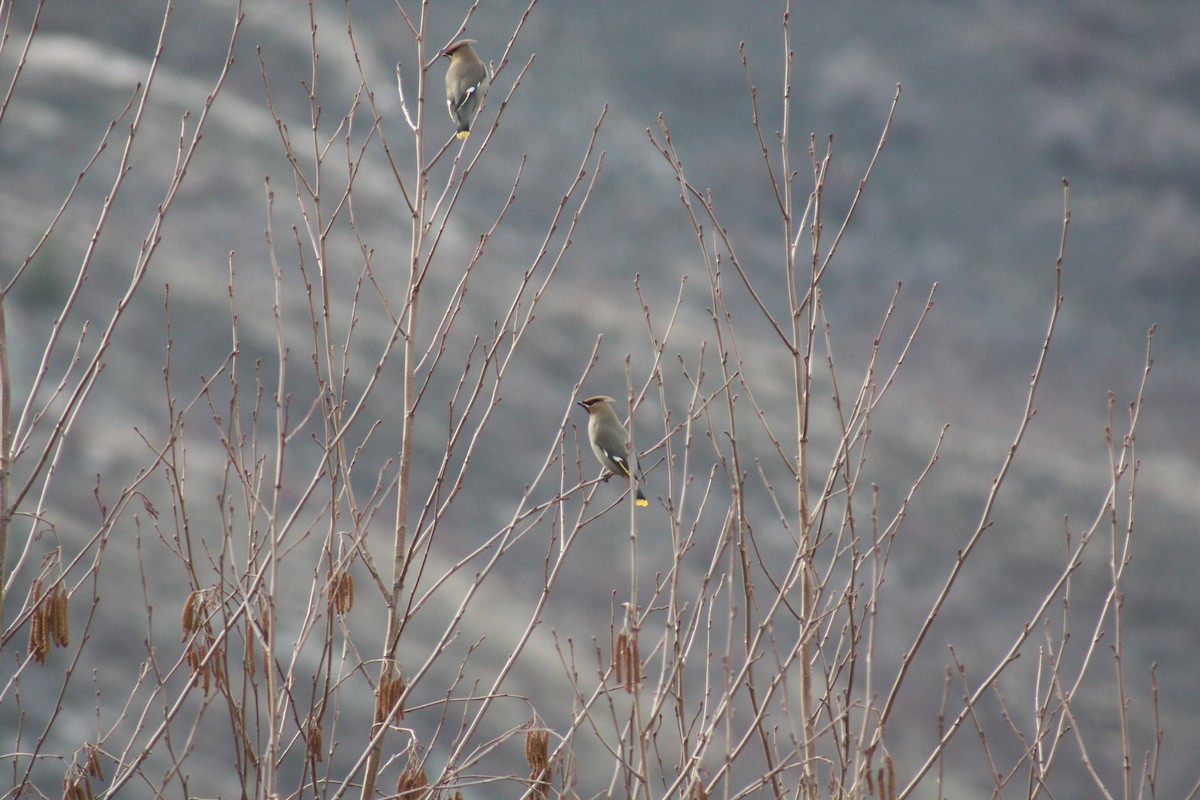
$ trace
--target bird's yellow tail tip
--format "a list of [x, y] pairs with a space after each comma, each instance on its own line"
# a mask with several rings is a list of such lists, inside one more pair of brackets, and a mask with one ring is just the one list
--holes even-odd
[[636, 499], [636, 505], [640, 507], [646, 507], [649, 505], [648, 500], [643, 498]]
[[470, 136], [470, 131], [460, 131], [456, 133], [456, 138], [461, 139], [465, 139]]

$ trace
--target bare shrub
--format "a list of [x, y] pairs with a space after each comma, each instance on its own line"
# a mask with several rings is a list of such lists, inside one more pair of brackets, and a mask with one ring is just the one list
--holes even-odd
[[[956, 796], [959, 781], [1015, 797], [1059, 796], [1059, 783], [1084, 780], [1103, 797], [1153, 796], [1159, 762], [1157, 718], [1143, 722], [1153, 741], [1143, 755], [1126, 698], [1133, 667], [1123, 661], [1123, 580], [1134, 529], [1137, 430], [1151, 358], [1148, 339], [1142, 386], [1122, 417], [1110, 398], [1107, 479], [1086, 525], [1063, 524], [1063, 552], [1023, 609], [996, 609], [1008, 636], [985, 667], [952, 649], [928, 656], [936, 623], [960, 597], [1028, 434], [1058, 319], [1071, 205], [1064, 180], [1061, 244], [1046, 277], [1047, 323], [1020, 413], [970, 530], [947, 533], [950, 567], [910, 627], [889, 610], [914, 607], [893, 558], [904, 547], [909, 509], [939, 465], [946, 428], [929, 435], [916, 470], [877, 467], [877, 427], [934, 304], [936, 284], [910, 302], [899, 286], [884, 292], [876, 330], [847, 337], [827, 318], [823, 292], [900, 108], [899, 87], [849, 206], [837, 215], [825, 203], [833, 145], [792, 131], [791, 4], [783, 15], [779, 132], [761, 118], [754, 64], [741, 60], [778, 238], [768, 267], [749, 266], [721, 218], [722, 201], [688, 170], [665, 115], [647, 138], [674, 177], [702, 271], [704, 311], [692, 309], [684, 275], [673, 305], [639, 294], [618, 346], [640, 339], [642, 358], [625, 357], [623, 406], [656, 502], [638, 512], [620, 481], [603, 484], [579, 438], [574, 401], [598, 371], [600, 339], [515, 438], [500, 403], [539, 357], [536, 337], [563, 335], [537, 317], [557, 312], [555, 287], [604, 165], [605, 106], [541, 215], [519, 263], [487, 264], [522, 191], [529, 154], [497, 142], [535, 60], [511, 61], [537, 0], [485, 44], [494, 86], [470, 139], [456, 140], [442, 108], [435, 4], [394, 7], [410, 60], [397, 65], [399, 116], [381, 110], [392, 77], [378, 78], [346, 5], [345, 28], [331, 31], [315, 2], [308, 9], [311, 74], [300, 80], [257, 51], [265, 107], [287, 175], [262, 182], [263, 251], [230, 253], [222, 275], [202, 283], [227, 308], [217, 349], [188, 342], [213, 323], [188, 316], [188, 295], [169, 285], [162, 298], [162, 363], [130, 369], [162, 380], [155, 425], [136, 429], [140, 458], [93, 475], [73, 463], [79, 427], [135, 296], [144, 299], [165, 228], [241, 45], [247, 9], [235, 8], [224, 65], [179, 122], [175, 159], [117, 294], [95, 278], [95, 246], [136, 162], [147, 118], [160, 116], [157, 79], [174, 13], [168, 4], [155, 54], [26, 259], [5, 273], [0, 298], [0, 570], [7, 676], [0, 689], [13, 796], [183, 796], [209, 792], [264, 797], [854, 797]], [[14, 377], [4, 302], [36, 275], [30, 266], [53, 243], [82, 244], [84, 252], [29, 373]], [[612, 585], [604, 629], [543, 631], [554, 607], [576, 603], [580, 564]], [[932, 658], [944, 664], [935, 740], [924, 740], [906, 714], [906, 692]], [[1118, 743], [1097, 741], [1080, 710], [1103, 659], [1110, 658]], [[85, 235], [60, 223], [86, 199], [76, 189], [104, 173], [110, 182]], [[320, 61], [337, 53], [359, 82], [351, 96], [325, 90]], [[36, 13], [21, 37], [7, 38], [15, 92], [37, 32]], [[1075, 603], [1077, 574], [1093, 562], [1107, 567], [1103, 590]], [[629, 557], [603, 560], [588, 532], [615, 528]], [[78, 503], [80, 475], [95, 480], [88, 503]], [[477, 2], [445, 43], [467, 34]], [[521, 440], [497, 458], [490, 442]]]

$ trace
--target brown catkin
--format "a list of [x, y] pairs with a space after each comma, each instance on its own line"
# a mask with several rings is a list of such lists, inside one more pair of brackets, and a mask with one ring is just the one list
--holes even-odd
[[87, 757], [85, 769], [87, 774], [96, 777], [101, 781], [105, 780], [105, 776], [98, 749], [95, 745], [89, 743], [85, 745], [87, 752]]
[[244, 657], [243, 662], [247, 676], [251, 678], [255, 677], [257, 669], [257, 660], [255, 656], [254, 634], [252, 628], [248, 628], [246, 633]]
[[388, 718], [395, 709], [393, 720], [400, 720], [404, 718], [405, 711], [401, 700], [407, 687], [401, 672], [394, 674], [381, 677], [376, 696], [376, 719], [382, 721]]
[[193, 641], [186, 650], [184, 657], [186, 662], [200, 681], [203, 693], [207, 696], [212, 686], [213, 677], [217, 679], [219, 685], [224, 685], [220, 664], [221, 655], [219, 651], [214, 651], [206, 664], [204, 660], [204, 653], [212, 647], [213, 641], [210, 637], [206, 637], [207, 641], [201, 644]]
[[197, 599], [199, 595], [198, 591], [193, 591], [188, 594], [185, 600], [182, 611], [181, 618], [182, 641], [186, 641], [189, 635], [196, 630], [197, 626], [196, 621], [196, 609]]
[[426, 771], [417, 760], [414, 753], [410, 753], [408, 764], [401, 774], [397, 783], [396, 792], [399, 798], [415, 798], [421, 795], [428, 785], [428, 777]]
[[382, 676], [376, 689], [376, 701], [374, 719], [380, 721], [386, 718], [390, 709], [388, 705], [390, 676]]
[[69, 643], [69, 604], [67, 591], [61, 583], [51, 592], [50, 599], [51, 627], [50, 631], [55, 645], [59, 647], [67, 647]]
[[79, 777], [69, 774], [64, 777], [63, 790], [63, 796], [64, 800], [93, 800], [94, 796], [90, 784], [90, 782], [86, 776]]
[[35, 607], [30, 618], [30, 629], [28, 650], [38, 664], [44, 663], [46, 654], [49, 649], [49, 639], [46, 632], [45, 620], [40, 608]]
[[623, 685], [625, 681], [624, 676], [627, 656], [626, 655], [628, 644], [626, 634], [623, 632], [618, 635], [615, 647], [613, 651], [612, 664], [616, 683]]
[[30, 615], [30, 628], [28, 650], [38, 664], [45, 663], [45, 658], [49, 648], [50, 635], [48, 629], [46, 607], [42, 594], [43, 583], [41, 578], [37, 578], [32, 585], [32, 609]]
[[323, 762], [323, 740], [321, 728], [314, 720], [310, 725], [306, 743], [308, 756], [312, 759], [319, 763]]
[[640, 687], [641, 681], [640, 658], [638, 646], [638, 641], [635, 634], [630, 637], [631, 641], [630, 654], [630, 662], [627, 673], [627, 691], [631, 693]]
[[219, 648], [214, 651], [211, 661], [213, 674], [216, 681], [217, 686], [221, 688], [227, 688], [228, 684], [224, 663], [224, 654]]
[[329, 576], [329, 584], [327, 589], [330, 606], [334, 612], [340, 615], [345, 615], [352, 609], [354, 601], [354, 584], [352, 576], [347, 572], [343, 571]]
[[547, 731], [532, 729], [525, 734], [525, 753], [528, 764], [533, 771], [544, 769], [548, 762], [548, 736]]
[[548, 798], [552, 776], [552, 771], [548, 754], [548, 731], [532, 729], [526, 733], [525, 742], [525, 754], [530, 770], [530, 779], [533, 796], [544, 800]]

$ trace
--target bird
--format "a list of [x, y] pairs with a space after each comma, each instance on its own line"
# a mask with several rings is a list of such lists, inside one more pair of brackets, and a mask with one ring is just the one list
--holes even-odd
[[489, 88], [489, 77], [486, 67], [472, 46], [477, 41], [472, 39], [460, 39], [449, 45], [441, 54], [450, 60], [445, 79], [448, 111], [457, 128], [456, 137], [463, 140], [469, 136], [472, 123]]
[[[639, 484], [645, 482], [625, 430], [614, 410], [614, 398], [598, 394], [578, 402], [589, 414], [588, 435], [592, 450], [601, 464], [609, 473], [619, 475], [631, 483], [635, 475]], [[636, 504], [643, 507], [648, 506], [648, 502], [639, 485], [636, 489]]]

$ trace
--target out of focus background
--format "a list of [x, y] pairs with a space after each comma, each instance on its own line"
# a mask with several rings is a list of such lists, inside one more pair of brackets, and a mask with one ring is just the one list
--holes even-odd
[[[1156, 663], [1163, 741], [1158, 796], [1181, 797], [1196, 781], [1200, 588], [1193, 576], [1200, 557], [1200, 355], [1200, 15], [1194, 2], [897, 1], [795, 4], [791, 21], [793, 168], [809, 175], [808, 135], [821, 157], [831, 135], [834, 158], [825, 196], [825, 237], [836, 232], [876, 146], [898, 84], [903, 91], [886, 146], [822, 287], [836, 352], [853, 385], [894, 290], [902, 285], [895, 330], [912, 325], [936, 282], [934, 306], [875, 425], [880, 495], [893, 508], [928, 458], [941, 426], [949, 425], [940, 459], [912, 506], [892, 557], [892, 608], [885, 609], [880, 652], [895, 665], [970, 533], [1016, 427], [1052, 306], [1065, 177], [1070, 181], [1071, 219], [1063, 271], [1063, 304], [1033, 422], [992, 527], [937, 625], [902, 704], [898, 758], [917, 758], [935, 742], [948, 645], [982, 672], [1016, 635], [1003, 612], [1030, 613], [1062, 558], [1065, 530], [1079, 531], [1103, 511], [1109, 468], [1105, 432], [1110, 392], [1119, 438], [1141, 379], [1151, 327], [1154, 363], [1137, 432], [1135, 533], [1124, 583], [1124, 665], [1132, 716], [1152, 721], [1149, 668]], [[512, 293], [495, 290], [530, 265], [605, 106], [597, 143], [604, 165], [559, 272], [538, 301], [537, 321], [503, 390], [497, 420], [475, 457], [478, 469], [442, 555], [453, 561], [505, 522], [559, 418], [570, 412], [573, 387], [600, 336], [599, 362], [580, 391], [625, 396], [627, 355], [636, 386], [653, 361], [637, 291], [662, 318], [682, 295], [674, 349], [693, 359], [711, 330], [706, 272], [671, 170], [645, 133], [667, 124], [691, 182], [712, 192], [715, 208], [750, 278], [772, 286], [784, 263], [781, 224], [752, 122], [743, 48], [769, 148], [782, 125], [782, 4], [709, 0], [537, 4], [499, 75], [471, 143], [486, 135], [521, 66], [534, 57], [448, 226], [429, 293], [444, 302], [527, 159], [518, 196], [477, 268], [455, 335], [488, 334]], [[297, 286], [294, 180], [265, 97], [299, 141], [310, 125], [310, 87], [329, 137], [365, 76], [400, 164], [412, 148], [392, 74], [411, 74], [416, 52], [393, 3], [317, 3], [319, 66], [314, 75], [309, 10], [291, 1], [252, 0], [231, 69], [143, 287], [122, 321], [89, 404], [75, 422], [51, 502], [65, 549], [81, 548], [98, 519], [98, 497], [135, 479], [165, 418], [166, 288], [170, 296], [171, 381], [180, 393], [193, 395], [231, 349], [229, 275], [233, 262], [243, 361], [274, 353], [273, 280], [265, 233], [269, 215], [281, 268]], [[161, 2], [48, 2], [0, 132], [0, 276], [6, 282], [48, 225], [108, 126], [132, 95], [158, 45]], [[174, 7], [147, 117], [130, 153], [133, 170], [112, 208], [70, 330], [102, 325], [124, 289], [174, 163], [183, 113], [199, 114], [226, 52], [233, 5], [207, 0]], [[119, 160], [121, 138], [89, 170], [51, 241], [6, 301], [11, 377], [19, 395], [30, 386]], [[601, 521], [577, 552], [571, 590], [546, 611], [543, 667], [513, 679], [527, 694], [562, 679], [549, 634], [582, 642], [607, 635], [613, 589], [624, 586], [621, 520]], [[399, 291], [409, 220], [376, 138], [356, 179], [353, 214], [383, 291]], [[170, 647], [185, 574], [144, 542], [143, 560], [110, 558], [96, 591], [160, 609]], [[763, 400], [787, 403], [789, 391], [773, 333], [729, 279], [729, 302], [746, 315], [740, 343]], [[467, 27], [483, 58], [495, 63], [525, 5], [507, 0], [484, 0]], [[148, 625], [114, 602], [92, 624], [95, 648], [118, 655], [146, 648]], [[200, 436], [188, 452], [194, 505], [213, 525], [223, 449]], [[523, 583], [543, 570], [538, 547], [506, 564], [489, 595], [494, 611], [521, 602]], [[332, 292], [349, 306], [363, 265], [358, 243], [343, 234], [330, 247]], [[1091, 707], [1096, 760], [1115, 771], [1113, 693], [1101, 684]], [[449, 42], [468, 6], [439, 0], [431, 9], [430, 51]], [[293, 297], [285, 331], [294, 357], [312, 350], [307, 311]], [[1108, 553], [1097, 551], [1079, 573], [1080, 597], [1104, 596]], [[426, 122], [436, 147], [450, 132], [437, 67]], [[401, 372], [387, 369], [366, 417], [388, 421]], [[472, 625], [504, 656], [504, 613], [482, 613]], [[367, 352], [389, 335], [390, 324], [366, 309], [358, 330]], [[383, 434], [361, 454], [371, 479], [399, 445]], [[647, 521], [642, 532], [646, 572], [669, 553]], [[85, 739], [96, 712], [86, 704], [65, 710]], [[194, 763], [218, 765], [224, 754], [199, 739]], [[441, 422], [421, 429], [419, 446], [434, 449], [445, 434]], [[637, 418], [646, 438], [657, 436], [653, 409]], [[0, 63], [9, 76], [21, 50], [10, 42]], [[690, 391], [676, 371], [667, 404]], [[345, 32], [349, 21], [361, 60], [361, 76]], [[649, 495], [665, 492], [666, 481], [651, 473]], [[787, 312], [783, 298], [767, 297], [772, 312]], [[1099, 678], [1114, 674], [1105, 648]], [[0, 721], [7, 741], [18, 722]]]

